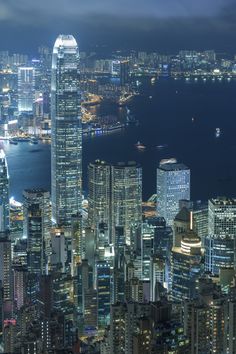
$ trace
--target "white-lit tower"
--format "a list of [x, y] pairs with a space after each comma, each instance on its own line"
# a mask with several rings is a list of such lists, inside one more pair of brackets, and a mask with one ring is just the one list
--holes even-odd
[[81, 97], [79, 83], [79, 54], [77, 42], [72, 35], [59, 35], [54, 45], [52, 59], [51, 105], [52, 132], [51, 159], [51, 175], [52, 197], [52, 219], [54, 223], [61, 225], [71, 225], [71, 216], [77, 214], [81, 208], [82, 180], [82, 137], [81, 114]]

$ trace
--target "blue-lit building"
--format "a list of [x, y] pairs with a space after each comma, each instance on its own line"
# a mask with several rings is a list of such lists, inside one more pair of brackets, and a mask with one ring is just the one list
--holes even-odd
[[131, 227], [135, 225], [141, 225], [142, 219], [142, 169], [140, 165], [135, 162], [131, 162], [125, 163], [120, 161], [119, 163], [111, 167], [111, 199], [112, 221], [112, 241], [114, 244], [115, 238], [115, 231], [117, 227], [123, 227], [124, 231], [125, 243], [130, 246], [131, 242]]
[[231, 199], [223, 197], [209, 200], [208, 205], [208, 235], [205, 239], [205, 269], [218, 276], [221, 268], [233, 268], [235, 263], [235, 250], [236, 228], [236, 199]]
[[110, 318], [111, 293], [111, 271], [109, 262], [105, 261], [98, 261], [96, 264], [96, 280], [97, 296], [97, 300], [98, 322], [98, 327], [102, 327], [106, 326], [109, 322]]
[[81, 208], [82, 168], [82, 137], [81, 114], [81, 97], [79, 83], [79, 54], [77, 42], [72, 35], [59, 35], [56, 41], [53, 49], [52, 64], [51, 103], [51, 110], [52, 130], [51, 137], [52, 141], [51, 150], [51, 174], [52, 196], [52, 219], [54, 223], [62, 225], [71, 225], [71, 216], [78, 213]]
[[23, 229], [25, 238], [27, 236], [27, 256], [28, 270], [30, 273], [39, 274], [37, 275], [45, 274], [48, 262], [48, 258], [51, 252], [51, 248], [50, 243], [51, 243], [50, 230], [51, 223], [50, 216], [50, 193], [43, 189], [26, 189], [23, 193], [23, 205], [24, 225]]
[[197, 293], [198, 289], [198, 280], [203, 273], [204, 269], [203, 260], [203, 253], [201, 247], [201, 239], [192, 231], [188, 231], [183, 234], [180, 247], [173, 246], [171, 254], [171, 270], [172, 286], [171, 293], [172, 301], [179, 302], [185, 299], [191, 299], [195, 297]]
[[190, 200], [190, 169], [182, 163], [178, 163], [174, 158], [169, 160], [162, 160], [157, 170], [157, 210], [158, 216], [165, 218], [167, 225], [172, 225], [175, 217], [179, 210], [179, 201], [183, 199]]
[[3, 232], [9, 229], [9, 181], [8, 168], [5, 154], [3, 150], [1, 148], [0, 153], [0, 232]]

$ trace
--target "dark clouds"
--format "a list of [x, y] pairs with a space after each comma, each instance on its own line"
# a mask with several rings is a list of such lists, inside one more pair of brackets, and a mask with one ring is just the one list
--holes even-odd
[[39, 1], [31, 0], [0, 0], [0, 49], [6, 49], [31, 52], [40, 44], [52, 45], [54, 40], [58, 33], [66, 32], [75, 34], [79, 39], [81, 47], [86, 50], [97, 44], [106, 45], [112, 48], [130, 48], [147, 49], [171, 52], [184, 48], [194, 48], [198, 49], [213, 48], [224, 51], [236, 52], [236, 4], [230, 0], [43, 0]]

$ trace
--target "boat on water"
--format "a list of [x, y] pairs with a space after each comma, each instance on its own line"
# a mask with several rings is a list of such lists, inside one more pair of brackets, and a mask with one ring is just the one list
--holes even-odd
[[220, 128], [216, 128], [215, 133], [215, 137], [218, 138], [220, 137], [221, 133], [221, 132]]
[[30, 138], [28, 137], [16, 137], [15, 136], [14, 141], [19, 142], [29, 142]]
[[34, 137], [32, 137], [31, 139], [30, 137], [30, 141], [29, 139], [30, 144], [35, 144], [33, 145], [38, 144], [38, 140]]
[[135, 144], [135, 146], [138, 150], [143, 151], [146, 149], [146, 146], [142, 143], [139, 141]]
[[168, 147], [168, 145], [166, 144], [162, 144], [164, 145], [158, 145], [155, 147], [159, 150], [161, 150]]
[[18, 143], [17, 141], [12, 138], [13, 139], [9, 139], [9, 143], [15, 145], [19, 144]]
[[154, 85], [156, 81], [156, 79], [157, 78], [153, 77], [151, 79], [151, 84]]

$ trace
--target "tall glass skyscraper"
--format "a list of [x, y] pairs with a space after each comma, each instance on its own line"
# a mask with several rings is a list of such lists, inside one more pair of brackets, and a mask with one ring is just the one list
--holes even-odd
[[3, 232], [9, 229], [9, 181], [8, 168], [6, 158], [4, 151], [0, 148], [0, 232]]
[[52, 133], [51, 159], [52, 211], [52, 219], [54, 223], [62, 225], [71, 225], [71, 216], [78, 213], [81, 207], [82, 171], [82, 137], [81, 114], [81, 96], [79, 86], [79, 54], [77, 42], [72, 35], [59, 35], [54, 45], [52, 59], [51, 105]]
[[223, 197], [209, 200], [208, 205], [208, 234], [205, 240], [205, 270], [217, 275], [219, 274], [221, 268], [233, 268], [235, 264], [235, 251], [236, 229], [236, 199], [231, 199]]
[[89, 198], [88, 196], [89, 205], [88, 212], [89, 224], [95, 231], [100, 223], [105, 223], [109, 229], [110, 223], [111, 212], [110, 208], [111, 190], [111, 166], [104, 161], [97, 160], [93, 163], [90, 163], [88, 167], [88, 180]]
[[157, 210], [158, 216], [164, 217], [166, 221], [167, 225], [172, 226], [173, 221], [175, 217], [179, 210], [179, 201], [183, 199], [190, 200], [190, 169], [181, 163], [177, 163], [177, 161], [164, 160], [160, 162], [159, 168], [157, 168], [157, 196], [158, 200], [157, 205]]
[[18, 70], [18, 111], [20, 114], [23, 113], [33, 113], [33, 107], [35, 96], [35, 69], [32, 67], [19, 67]]
[[180, 247], [173, 246], [171, 254], [171, 271], [172, 285], [171, 294], [172, 300], [178, 302], [184, 299], [190, 299], [196, 297], [197, 289], [197, 282], [200, 276], [202, 275], [204, 268], [202, 260], [203, 258], [203, 254], [201, 246], [201, 239], [191, 230], [190, 230], [183, 233]]
[[28, 270], [32, 273], [38, 274], [42, 274], [46, 272], [47, 265], [49, 256], [51, 252], [51, 248], [50, 229], [51, 224], [50, 215], [50, 193], [43, 189], [27, 189], [23, 191], [23, 204], [24, 226], [23, 228], [24, 234], [27, 238], [28, 262]]
[[130, 239], [131, 233], [131, 227], [135, 225], [141, 225], [142, 219], [142, 167], [135, 162], [131, 162], [125, 163], [121, 162], [111, 167], [111, 199], [112, 219], [112, 223], [113, 243], [115, 238], [115, 228], [120, 227], [124, 227], [125, 242], [129, 245], [131, 241]]

